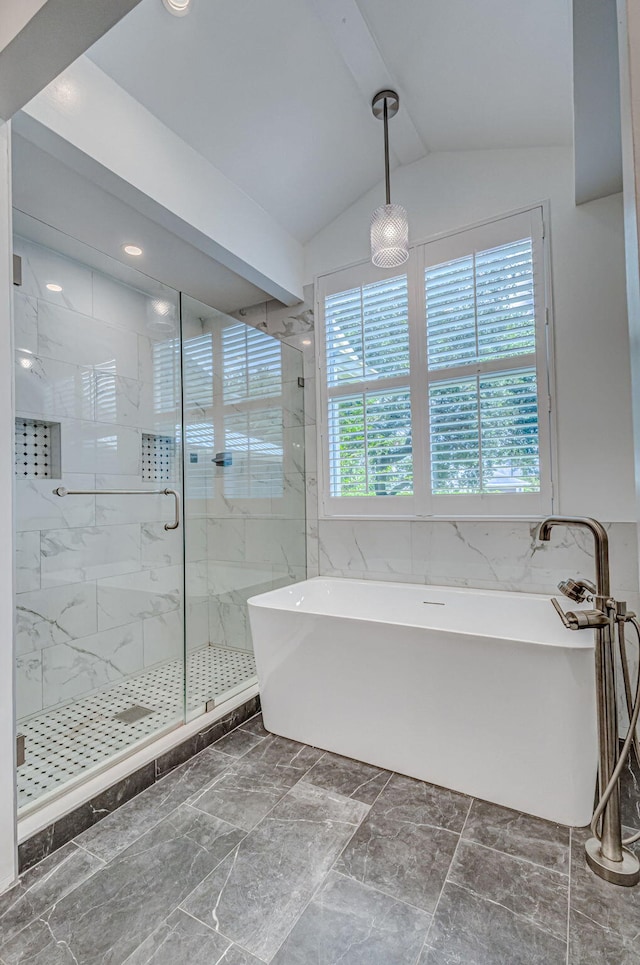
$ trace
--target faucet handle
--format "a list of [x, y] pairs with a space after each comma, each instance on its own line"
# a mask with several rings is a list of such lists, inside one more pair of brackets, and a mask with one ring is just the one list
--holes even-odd
[[566, 628], [574, 630], [578, 629], [578, 623], [574, 613], [569, 614], [565, 613], [557, 599], [553, 597], [549, 599], [557, 612], [563, 624]]

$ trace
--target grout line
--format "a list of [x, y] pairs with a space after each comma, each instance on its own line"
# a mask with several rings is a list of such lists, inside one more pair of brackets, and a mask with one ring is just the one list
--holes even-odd
[[465, 838], [463, 843], [479, 847], [501, 855], [511, 859], [515, 861], [519, 861], [541, 870], [567, 878], [569, 877], [569, 872], [558, 871], [557, 869], [542, 865], [529, 859], [509, 853], [470, 838]]
[[441, 890], [431, 916], [431, 920], [429, 926], [423, 945], [415, 961], [417, 965], [427, 945], [434, 921], [435, 921], [437, 912], [446, 884], [449, 879], [449, 875], [457, 854], [471, 810], [472, 806], [474, 802], [474, 798], [470, 798], [470, 802], [467, 811], [463, 825], [459, 833], [458, 840], [452, 855], [449, 866], [446, 873]]
[[567, 914], [566, 948], [566, 965], [569, 965], [570, 947], [570, 931], [571, 909], [571, 895], [572, 881], [571, 872], [573, 848], [573, 828], [569, 827], [569, 876], [568, 891]]
[[425, 909], [406, 900], [398, 897], [368, 882], [361, 881], [344, 872], [339, 871], [333, 868], [328, 872], [339, 876], [347, 880], [352, 881], [373, 892], [398, 903], [404, 905], [425, 915], [431, 920], [432, 914]]

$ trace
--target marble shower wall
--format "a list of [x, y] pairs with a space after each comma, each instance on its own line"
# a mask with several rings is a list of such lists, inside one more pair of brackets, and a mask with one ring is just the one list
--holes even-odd
[[[309, 391], [297, 383], [303, 372], [303, 356], [282, 338], [282, 394], [277, 396], [266, 390], [263, 398], [256, 392], [230, 403], [222, 387], [226, 359], [223, 334], [234, 328], [231, 344], [242, 338], [243, 328], [266, 331], [266, 305], [237, 313], [233, 318], [217, 313], [207, 313], [198, 320], [198, 304], [183, 300], [183, 327], [186, 354], [189, 350], [188, 339], [213, 334], [213, 404], [187, 411], [186, 439], [196, 438], [202, 426], [211, 433], [216, 449], [231, 452], [231, 465], [211, 465], [211, 451], [188, 444], [186, 462], [187, 565], [196, 575], [187, 582], [187, 640], [204, 631], [206, 625], [211, 643], [228, 647], [252, 649], [246, 602], [250, 596], [302, 579], [306, 576], [305, 526], [305, 401]], [[253, 367], [264, 349], [268, 354], [270, 339], [265, 346], [254, 343], [247, 347]], [[251, 457], [243, 450], [246, 435], [254, 452]], [[189, 398], [189, 371], [185, 366], [185, 395]], [[189, 422], [197, 430], [190, 435]]]
[[[300, 535], [304, 532], [306, 547], [306, 558], [296, 559], [292, 569], [292, 558], [287, 559], [287, 547], [284, 543], [280, 550], [272, 546], [271, 553], [280, 554], [281, 582], [291, 582], [290, 576], [301, 578], [318, 575], [318, 498], [316, 408], [316, 369], [314, 323], [314, 287], [310, 285], [304, 287], [304, 302], [289, 308], [274, 300], [239, 311], [233, 316], [266, 332], [302, 353], [302, 373], [304, 380], [302, 406], [298, 405], [292, 421], [297, 427], [299, 440], [297, 450], [304, 449], [304, 476], [288, 475], [289, 484], [303, 484], [303, 498], [289, 503], [285, 514], [290, 520], [290, 526], [296, 533], [296, 547], [302, 546]], [[289, 365], [298, 365], [294, 360]]]
[[[153, 298], [43, 247], [16, 238], [15, 251], [22, 257], [23, 285], [15, 288], [16, 416], [60, 424], [61, 470], [60, 478], [16, 478], [17, 565], [17, 718], [69, 701], [152, 665], [182, 655], [182, 543], [180, 531], [165, 532], [163, 524], [173, 513], [172, 499], [162, 496], [55, 496], [52, 490], [59, 485], [76, 489], [151, 489], [179, 483], [179, 466], [174, 462], [174, 479], [160, 484], [142, 479], [142, 432], [175, 437], [179, 397], [175, 348], [177, 320], [175, 293], [160, 288]], [[158, 322], [173, 324], [167, 335], [158, 335]], [[50, 292], [45, 286], [51, 282], [62, 286], [62, 292]]]

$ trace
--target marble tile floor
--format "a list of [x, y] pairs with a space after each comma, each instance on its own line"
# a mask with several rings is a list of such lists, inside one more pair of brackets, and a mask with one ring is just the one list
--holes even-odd
[[[640, 890], [608, 886], [586, 869], [582, 847], [586, 832], [557, 825], [268, 734], [259, 716], [249, 720], [28, 871], [11, 891], [0, 897], [0, 962], [12, 965], [339, 965], [640, 965]], [[626, 774], [627, 815], [633, 812], [636, 774]]]
[[[182, 660], [173, 660], [156, 666], [93, 694], [56, 708], [50, 709], [18, 723], [19, 731], [25, 735], [25, 763], [17, 769], [18, 807], [30, 804], [92, 768], [129, 749], [133, 745], [167, 729], [184, 718], [184, 677]], [[193, 710], [202, 709], [207, 702], [254, 680], [256, 671], [253, 653], [212, 646], [189, 652], [187, 666], [188, 707]], [[135, 705], [150, 709], [151, 713], [132, 723], [119, 720], [115, 715]]]

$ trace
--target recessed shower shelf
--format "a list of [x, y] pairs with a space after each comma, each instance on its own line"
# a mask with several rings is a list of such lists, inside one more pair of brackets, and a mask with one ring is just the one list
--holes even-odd
[[15, 418], [15, 473], [18, 477], [31, 479], [60, 478], [61, 464], [60, 423], [24, 418]]

